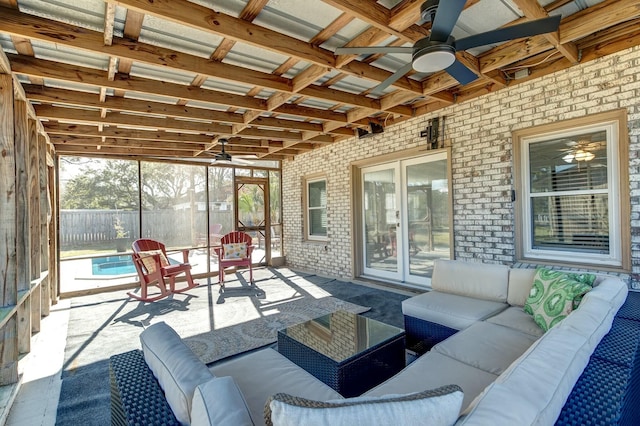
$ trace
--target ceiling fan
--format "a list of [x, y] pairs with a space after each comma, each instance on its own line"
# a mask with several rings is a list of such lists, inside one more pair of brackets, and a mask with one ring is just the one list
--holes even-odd
[[443, 1], [441, 6], [439, 0], [426, 0], [421, 7], [421, 18], [432, 23], [430, 36], [417, 41], [412, 47], [405, 46], [357, 47], [344, 47], [336, 49], [335, 54], [357, 54], [412, 53], [412, 61], [399, 69], [375, 88], [372, 93], [381, 93], [389, 86], [398, 80], [413, 68], [416, 72], [429, 73], [444, 70], [464, 86], [479, 77], [456, 58], [456, 52], [482, 46], [556, 31], [559, 27], [561, 15], [531, 21], [474, 35], [457, 40], [451, 35], [455, 25], [464, 7], [466, 0], [449, 0]]
[[566, 147], [559, 149], [561, 157], [566, 163], [571, 163], [575, 160], [577, 162], [587, 162], [593, 160], [598, 154], [603, 155], [600, 151], [606, 149], [606, 140], [599, 138], [602, 140], [595, 140], [585, 139], [577, 141], [570, 140], [565, 142]]
[[221, 151], [217, 153], [212, 153], [214, 158], [213, 159], [212, 164], [218, 163], [225, 164], [231, 164], [235, 163], [249, 165], [254, 163], [246, 158], [256, 159], [258, 157], [254, 154], [238, 155], [233, 156], [225, 151], [225, 146], [229, 141], [225, 138], [220, 138], [219, 141], [221, 144]]

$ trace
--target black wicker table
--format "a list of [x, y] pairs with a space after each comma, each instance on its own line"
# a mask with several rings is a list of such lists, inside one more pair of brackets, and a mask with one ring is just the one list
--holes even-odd
[[345, 397], [358, 396], [396, 374], [405, 367], [405, 332], [401, 329], [363, 316], [344, 311], [339, 311], [301, 323], [278, 332], [278, 351], [283, 355], [338, 392]]

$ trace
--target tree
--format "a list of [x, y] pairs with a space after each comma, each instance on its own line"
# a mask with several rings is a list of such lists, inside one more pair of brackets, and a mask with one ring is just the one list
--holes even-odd
[[94, 159], [87, 162], [80, 163], [72, 161], [68, 162], [60, 175], [70, 174], [74, 176], [62, 185], [60, 205], [62, 209], [108, 209], [137, 210], [138, 204], [137, 163], [133, 161], [117, 160], [98, 160]]
[[[74, 160], [66, 161], [61, 174], [73, 176], [63, 183], [60, 204], [62, 209], [103, 209], [140, 210], [138, 186], [138, 162], [125, 160], [109, 160], [94, 159], [81, 162]], [[199, 194], [204, 200], [204, 167], [177, 165], [166, 163], [142, 162], [142, 210], [172, 209], [177, 204], [191, 202], [190, 193]]]

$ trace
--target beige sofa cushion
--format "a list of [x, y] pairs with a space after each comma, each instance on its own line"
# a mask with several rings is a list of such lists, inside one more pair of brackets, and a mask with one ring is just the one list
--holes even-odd
[[264, 411], [265, 403], [270, 396], [277, 393], [286, 393], [309, 399], [325, 401], [343, 398], [340, 394], [271, 348], [266, 348], [226, 361], [224, 361], [210, 369], [216, 377], [231, 376], [242, 393], [249, 409], [253, 421], [256, 425], [263, 424]]
[[583, 297], [583, 300], [593, 298], [599, 298], [607, 301], [614, 306], [621, 307], [628, 295], [628, 287], [621, 282], [621, 280], [615, 277], [609, 277], [601, 276], [596, 279], [596, 282], [592, 290]]
[[166, 399], [176, 418], [181, 424], [190, 424], [191, 405], [194, 392], [198, 385], [212, 379], [213, 375], [200, 359], [186, 345], [173, 329], [163, 322], [151, 325], [140, 334], [140, 340], [145, 361], [158, 381], [165, 394]]
[[506, 303], [484, 300], [437, 291], [431, 291], [402, 301], [402, 314], [443, 325], [457, 330], [461, 330], [479, 321], [494, 315], [509, 307]]
[[511, 328], [524, 333], [537, 337], [543, 336], [544, 332], [535, 322], [532, 316], [526, 313], [521, 306], [511, 306], [505, 310], [485, 320], [487, 322], [500, 325]]
[[481, 299], [505, 303], [507, 302], [507, 298], [509, 275], [509, 268], [505, 265], [484, 264], [484, 263], [437, 259], [434, 263], [434, 267], [431, 284], [433, 290]]
[[[579, 307], [557, 326], [549, 330], [474, 400], [465, 414], [456, 424], [469, 426], [531, 424], [554, 424], [577, 380], [589, 361], [590, 356], [606, 333], [610, 330], [615, 314], [623, 303], [628, 290], [626, 284], [618, 279], [610, 279], [606, 285], [593, 295], [587, 294], [583, 299]], [[596, 290], [603, 282], [591, 291]]]
[[461, 409], [463, 412], [470, 403], [484, 388], [495, 380], [497, 376], [482, 370], [478, 369], [436, 352], [430, 351], [413, 362], [400, 372], [381, 384], [365, 393], [364, 396], [380, 396], [394, 394], [401, 394], [421, 391], [425, 389], [435, 388], [451, 384], [456, 384], [462, 388], [464, 395]]
[[536, 273], [536, 269], [526, 269], [514, 268], [509, 270], [509, 281], [508, 288], [507, 303], [512, 306], [524, 306], [532, 288], [533, 279]]
[[191, 426], [253, 426], [254, 424], [249, 413], [246, 403], [243, 396], [234, 381], [232, 377], [216, 377], [198, 386], [195, 391], [192, 402], [191, 417]]
[[534, 336], [523, 333], [516, 330], [499, 325], [485, 322], [477, 322], [466, 329], [435, 345], [432, 350], [489, 373], [498, 375], [503, 372], [538, 339]]

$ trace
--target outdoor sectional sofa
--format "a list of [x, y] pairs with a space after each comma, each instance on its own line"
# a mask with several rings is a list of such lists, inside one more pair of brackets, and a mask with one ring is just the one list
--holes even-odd
[[[428, 423], [447, 422], [464, 425], [591, 424], [631, 424], [638, 415], [638, 350], [640, 338], [640, 298], [638, 293], [628, 294], [627, 286], [617, 277], [599, 276], [593, 289], [584, 296], [579, 307], [560, 323], [544, 333], [522, 309], [529, 292], [535, 270], [509, 268], [505, 266], [453, 261], [437, 261], [432, 280], [433, 291], [405, 300], [403, 305], [408, 343], [427, 352], [393, 377], [365, 393], [362, 398], [348, 400], [271, 348], [263, 349], [219, 363], [209, 369], [186, 347], [174, 331], [163, 323], [154, 324], [141, 334], [142, 349], [111, 357], [112, 424], [263, 424], [265, 408], [281, 409], [273, 414], [279, 421], [290, 420], [290, 424], [301, 424], [303, 414], [330, 425], [340, 423], [339, 405], [347, 403], [350, 410], [362, 410], [377, 419], [370, 424], [385, 424], [384, 415], [395, 416], [393, 422], [414, 423], [416, 419], [424, 420], [428, 409], [439, 414], [453, 411], [453, 417], [436, 419]], [[282, 394], [291, 395], [295, 401], [291, 404]], [[277, 394], [276, 399], [267, 405], [267, 399]]]

